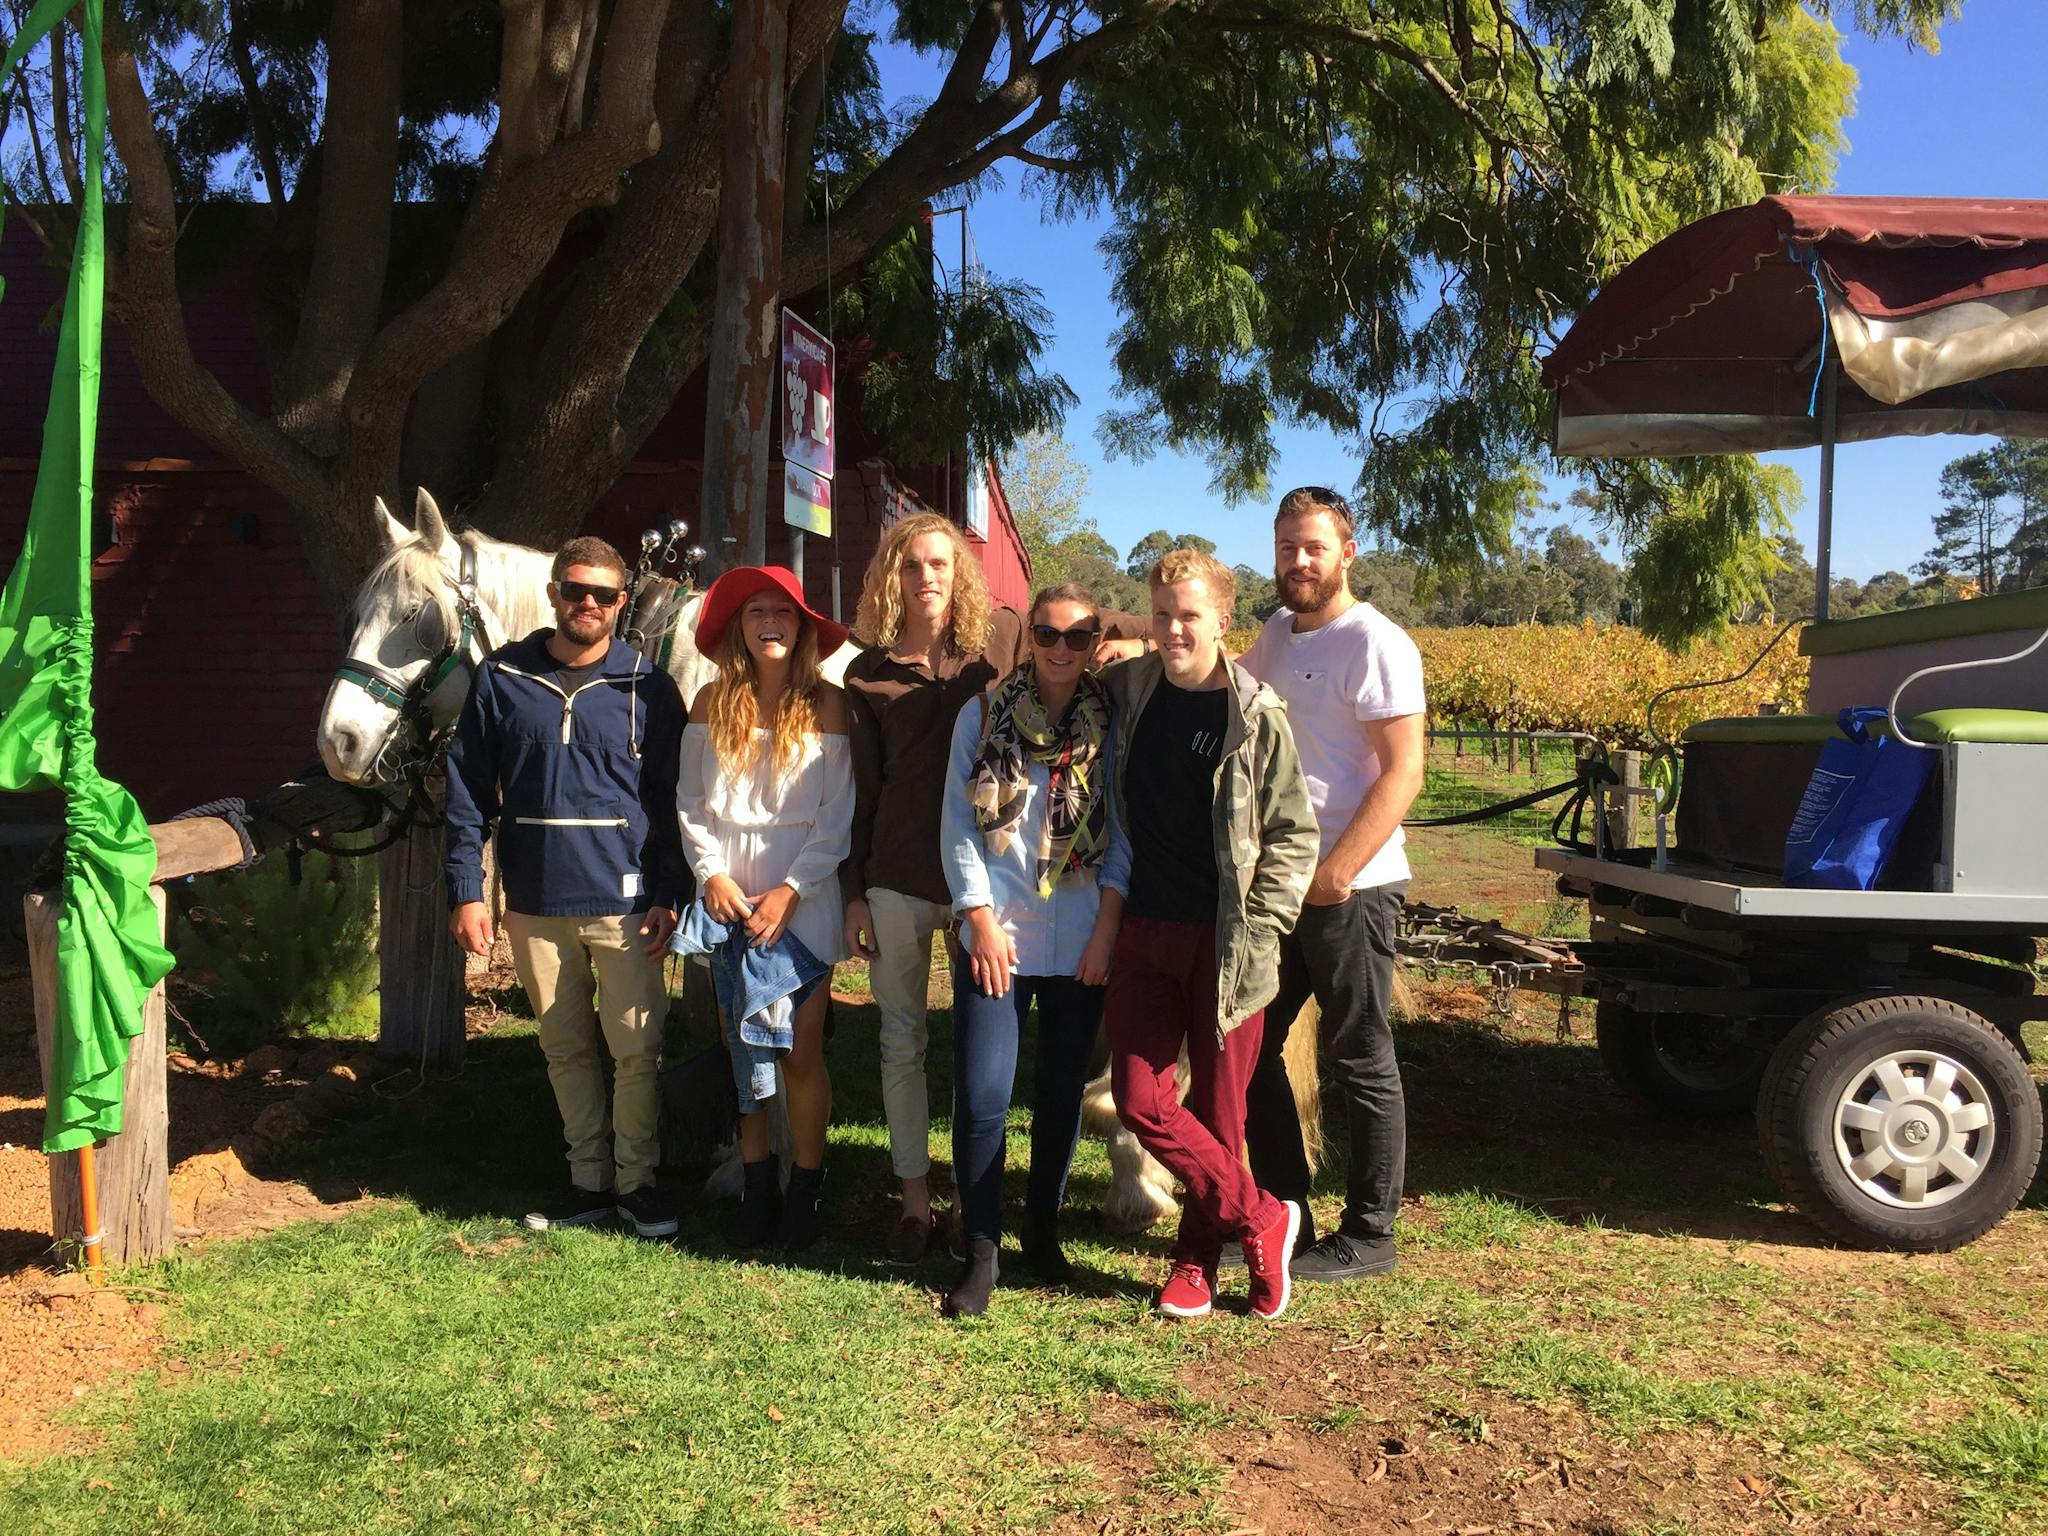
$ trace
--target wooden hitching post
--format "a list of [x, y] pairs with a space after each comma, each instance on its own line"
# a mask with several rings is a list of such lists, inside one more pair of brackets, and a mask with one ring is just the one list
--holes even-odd
[[[132, 1043], [125, 1071], [123, 1130], [99, 1146], [96, 1156], [99, 1210], [104, 1230], [102, 1253], [108, 1266], [143, 1262], [166, 1256], [173, 1248], [169, 1189], [165, 987], [160, 983], [146, 997], [142, 1032]], [[57, 924], [61, 898], [52, 891], [25, 896], [24, 913], [32, 973], [39, 1059], [47, 1094], [57, 1011]], [[84, 1234], [78, 1155], [64, 1152], [49, 1159], [52, 1231], [60, 1245], [76, 1243]], [[161, 887], [151, 886], [161, 937], [166, 902]]]

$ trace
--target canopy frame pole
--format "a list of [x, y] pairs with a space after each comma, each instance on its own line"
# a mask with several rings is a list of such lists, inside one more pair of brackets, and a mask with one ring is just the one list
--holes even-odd
[[1820, 387], [1820, 465], [1817, 497], [1818, 515], [1816, 572], [1815, 621], [1828, 622], [1831, 579], [1831, 550], [1834, 492], [1834, 468], [1837, 428], [1837, 405], [1838, 371], [1831, 360], [1823, 357]]

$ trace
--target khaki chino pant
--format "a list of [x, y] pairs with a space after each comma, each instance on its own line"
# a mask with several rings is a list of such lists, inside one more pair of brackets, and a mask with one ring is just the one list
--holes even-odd
[[[540, 1043], [563, 1124], [572, 1180], [579, 1188], [595, 1192], [612, 1186], [622, 1195], [654, 1184], [659, 1154], [658, 1064], [668, 999], [662, 964], [643, 953], [642, 915], [542, 917], [508, 911], [505, 926], [516, 969], [537, 1015]], [[613, 1062], [613, 1098], [607, 1114], [604, 1067], [598, 1051], [599, 1030]]]
[[929, 1173], [929, 1106], [926, 1070], [927, 1016], [932, 936], [951, 920], [950, 907], [886, 889], [872, 888], [866, 892], [878, 957], [870, 965], [870, 985], [879, 1013], [879, 1061], [882, 1093], [890, 1137], [893, 1172], [901, 1179], [919, 1178]]

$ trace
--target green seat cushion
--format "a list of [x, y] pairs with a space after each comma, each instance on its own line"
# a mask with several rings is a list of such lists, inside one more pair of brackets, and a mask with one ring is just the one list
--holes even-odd
[[1840, 655], [1983, 634], [2037, 632], [2048, 627], [2048, 587], [2044, 587], [1806, 626], [1799, 638], [1799, 651], [1808, 657]]
[[[1906, 729], [1915, 740], [1940, 743], [2048, 744], [2048, 712], [1997, 708], [1949, 708], [1906, 718]], [[1684, 731], [1682, 740], [1689, 743], [1765, 744], [1774, 743], [1819, 743], [1838, 735], [1835, 717], [1809, 714], [1785, 715], [1716, 718], [1698, 722]]]
[[2048, 712], [2003, 708], [1947, 708], [1930, 711], [1907, 720], [1907, 731], [1918, 740], [1954, 743], [2048, 744]]

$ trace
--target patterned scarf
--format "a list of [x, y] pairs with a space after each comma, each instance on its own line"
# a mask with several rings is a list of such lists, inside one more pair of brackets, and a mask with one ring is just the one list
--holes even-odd
[[1109, 725], [1110, 707], [1107, 693], [1097, 678], [1083, 673], [1069, 708], [1058, 722], [1049, 721], [1035, 687], [1035, 663], [1026, 661], [998, 686], [987, 701], [980, 748], [967, 782], [969, 799], [990, 851], [999, 856], [1007, 851], [1023, 819], [1029, 762], [1041, 763], [1049, 770], [1047, 812], [1036, 855], [1037, 888], [1041, 898], [1049, 898], [1058, 879], [1069, 870], [1089, 870], [1099, 866], [1107, 846], [1107, 788], [1096, 777]]

